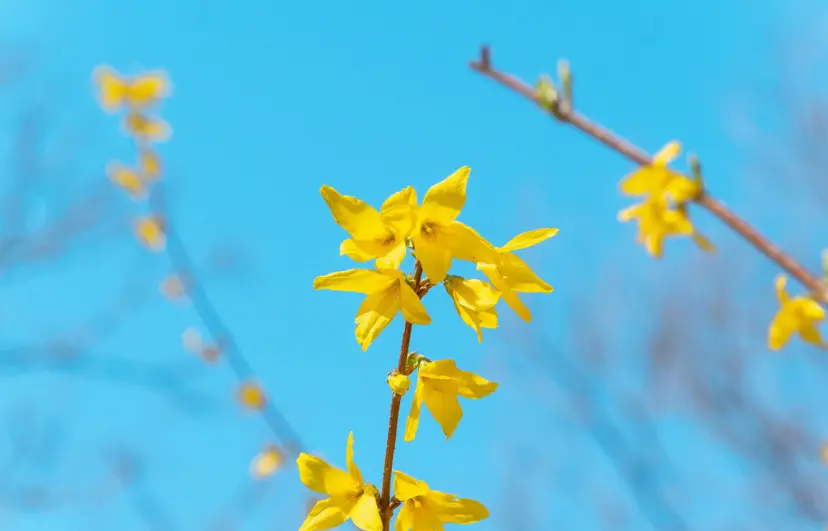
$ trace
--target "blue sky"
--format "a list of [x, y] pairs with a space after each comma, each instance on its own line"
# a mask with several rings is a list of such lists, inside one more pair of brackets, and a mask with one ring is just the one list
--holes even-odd
[[[238, 281], [207, 278], [205, 286], [266, 389], [312, 450], [343, 466], [347, 432], [355, 431], [357, 461], [366, 476], [379, 483], [389, 399], [385, 376], [395, 363], [402, 324], [395, 321], [364, 354], [353, 339], [353, 316], [361, 299], [356, 295], [312, 291], [313, 277], [352, 266], [337, 250], [344, 233], [332, 220], [317, 190], [324, 183], [377, 205], [388, 195], [411, 183], [420, 193], [462, 165], [473, 168], [463, 219], [499, 245], [521, 231], [543, 226], [559, 227], [561, 234], [525, 255], [557, 292], [530, 300], [547, 318], [509, 328], [538, 327], [552, 342], [564, 340], [568, 312], [585, 282], [599, 274], [608, 259], [622, 259], [626, 268], [657, 272], [633, 242], [633, 229], [615, 222], [616, 211], [626, 203], [616, 192], [617, 179], [632, 168], [624, 160], [543, 116], [533, 107], [466, 68], [481, 43], [492, 44], [494, 64], [533, 82], [539, 72], [553, 70], [558, 57], [568, 57], [576, 74], [576, 106], [652, 152], [675, 137], [700, 154], [709, 171], [726, 177], [739, 166], [722, 119], [731, 94], [756, 67], [778, 6], [767, 2], [664, 1], [507, 3], [503, 1], [390, 3], [276, 2], [221, 3], [215, 0], [112, 2], [85, 0], [6, 0], [1, 29], [4, 41], [36, 54], [37, 66], [14, 101], [23, 106], [27, 96], [48, 100], [61, 126], [82, 134], [71, 175], [81, 183], [104, 179], [103, 168], [110, 159], [130, 157], [130, 143], [119, 135], [117, 120], [97, 109], [90, 86], [90, 71], [101, 63], [129, 73], [161, 67], [169, 72], [176, 90], [163, 112], [174, 128], [173, 139], [162, 148], [178, 231], [197, 262], [215, 241], [231, 241], [247, 255], [252, 269]], [[41, 415], [66, 419], [64, 453], [72, 459], [57, 473], [69, 487], [104, 473], [100, 450], [112, 442], [132, 448], [146, 460], [147, 486], [166, 504], [177, 529], [206, 529], [244, 481], [249, 459], [270, 437], [265, 424], [233, 407], [233, 380], [226, 366], [204, 369], [180, 348], [180, 331], [198, 322], [192, 310], [172, 307], [158, 296], [94, 348], [103, 355], [185, 366], [210, 401], [197, 415], [145, 390], [52, 375], [12, 375], [4, 381], [3, 409], [14, 412], [22, 401]], [[464, 406], [466, 417], [448, 444], [431, 418], [424, 418], [416, 443], [400, 445], [396, 466], [439, 489], [484, 501], [494, 516], [478, 530], [503, 529], [500, 476], [506, 439], [541, 441], [583, 463], [586, 473], [618, 483], [607, 463], [562, 421], [546, 427], [521, 397], [520, 380], [505, 380], [494, 396]], [[112, 297], [124, 282], [138, 279], [154, 285], [166, 272], [162, 257], [144, 257], [125, 231], [118, 241], [72, 260], [53, 272], [3, 287], [11, 309], [2, 311], [8, 345], [70, 323]], [[456, 317], [445, 294], [437, 292], [427, 298], [434, 325], [416, 330], [412, 346], [432, 358], [453, 357], [459, 366], [495, 380], [515, 350], [505, 330], [489, 332], [482, 346]], [[127, 495], [120, 495], [102, 507], [13, 515], [12, 529], [142, 529]], [[244, 529], [293, 529], [299, 526], [303, 488], [292, 471], [273, 480], [264, 504], [243, 520]], [[569, 510], [551, 478], [549, 510], [537, 522], [597, 530], [589, 513]], [[741, 200], [730, 179], [715, 181], [715, 191], [737, 208]], [[689, 243], [672, 243], [680, 258]], [[15, 120], [16, 111], [4, 110], [3, 120]]]

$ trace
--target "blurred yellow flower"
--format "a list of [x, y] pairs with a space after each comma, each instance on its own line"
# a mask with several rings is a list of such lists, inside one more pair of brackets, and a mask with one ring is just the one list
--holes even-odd
[[410, 413], [406, 423], [404, 439], [407, 443], [414, 440], [418, 428], [421, 408], [423, 402], [441, 427], [448, 441], [464, 415], [457, 396], [472, 399], [479, 399], [494, 392], [498, 385], [470, 372], [459, 370], [452, 359], [438, 360], [419, 364], [417, 383]]
[[302, 525], [299, 531], [313, 531], [329, 529], [340, 525], [350, 519], [356, 527], [364, 531], [383, 531], [378, 505], [379, 494], [374, 486], [365, 482], [360, 471], [353, 461], [353, 431], [348, 438], [346, 456], [347, 472], [330, 466], [325, 461], [302, 452], [297, 460], [301, 481], [312, 491], [330, 496], [315, 503]]
[[657, 197], [651, 197], [640, 203], [631, 206], [619, 212], [618, 217], [619, 221], [624, 222], [634, 219], [638, 221], [638, 233], [636, 237], [636, 242], [644, 244], [647, 253], [656, 258], [662, 257], [664, 241], [667, 237], [678, 236], [689, 236], [702, 250], [710, 252], [715, 249], [707, 238], [697, 232], [689, 218], [686, 203], [672, 209], [667, 198], [661, 196]]
[[99, 92], [98, 96], [101, 107], [106, 111], [113, 112], [124, 106], [136, 109], [143, 109], [168, 96], [171, 91], [171, 85], [164, 72], [151, 72], [133, 77], [120, 76], [116, 71], [107, 66], [100, 66], [93, 71], [93, 80], [97, 86]]
[[157, 154], [153, 151], [144, 147], [139, 149], [139, 166], [145, 179], [152, 181], [156, 181], [160, 176], [162, 169], [162, 165], [160, 159]]
[[421, 264], [425, 274], [433, 284], [443, 282], [450, 269], [453, 258], [474, 262], [483, 261], [494, 261], [497, 254], [493, 246], [470, 227], [456, 220], [466, 202], [466, 189], [470, 171], [465, 165], [442, 181], [434, 185], [427, 191], [422, 204], [417, 210], [416, 220], [411, 236], [414, 247], [414, 254]]
[[241, 384], [237, 392], [237, 398], [243, 407], [254, 410], [260, 410], [264, 408], [267, 400], [264, 392], [258, 383], [251, 381], [246, 381]]
[[828, 347], [822, 337], [816, 325], [824, 320], [826, 313], [824, 308], [813, 299], [800, 296], [791, 298], [785, 290], [787, 279], [786, 275], [778, 275], [775, 281], [775, 288], [780, 307], [769, 326], [768, 345], [771, 350], [776, 351], [782, 348], [796, 332], [805, 342], [824, 348]]
[[163, 230], [163, 219], [156, 215], [151, 215], [138, 218], [134, 224], [135, 232], [140, 242], [151, 250], [156, 251], [163, 250], [166, 244], [166, 237]]
[[257, 479], [264, 479], [274, 474], [280, 467], [283, 462], [283, 455], [276, 445], [270, 444], [263, 449], [260, 453], [255, 456], [251, 462], [250, 469], [251, 475]]
[[321, 187], [320, 191], [337, 224], [347, 231], [352, 238], [343, 241], [340, 247], [340, 254], [348, 256], [357, 262], [365, 262], [376, 258], [375, 266], [379, 269], [398, 269], [407, 253], [406, 239], [410, 233], [417, 199], [415, 190], [410, 186], [392, 195], [386, 200], [378, 211], [366, 203], [352, 196], [344, 196], [331, 187], [326, 185]]
[[680, 154], [681, 148], [680, 142], [672, 141], [666, 145], [654, 156], [651, 164], [642, 166], [634, 172], [625, 177], [620, 184], [621, 193], [632, 196], [648, 195], [654, 197], [667, 196], [678, 204], [695, 199], [702, 192], [700, 183], [690, 179], [683, 175], [672, 170], [667, 166]]
[[430, 531], [443, 529], [443, 524], [451, 523], [458, 524], [469, 524], [478, 522], [488, 518], [489, 514], [485, 506], [475, 500], [459, 498], [454, 495], [431, 490], [427, 483], [414, 478], [394, 469], [394, 494], [396, 498], [403, 502], [395, 523], [395, 531]]
[[482, 328], [495, 329], [498, 324], [498, 318], [495, 306], [500, 298], [500, 293], [492, 289], [491, 285], [479, 279], [465, 279], [460, 277], [448, 275], [444, 283], [444, 287], [452, 299], [456, 310], [464, 323], [476, 331], [479, 342], [482, 342]]
[[553, 292], [553, 287], [538, 277], [530, 267], [512, 251], [528, 248], [557, 235], [558, 229], [551, 228], [541, 228], [519, 234], [507, 242], [503, 247], [497, 248], [497, 260], [492, 262], [479, 262], [476, 267], [483, 272], [490, 281], [496, 290], [500, 292], [504, 300], [517, 314], [520, 318], [527, 322], [531, 322], [531, 313], [518, 296], [516, 292], [536, 293], [549, 293]]
[[169, 124], [162, 119], [150, 117], [143, 114], [135, 113], [129, 113], [124, 120], [124, 129], [132, 136], [138, 140], [145, 143], [150, 142], [162, 142], [168, 140], [172, 132]]
[[396, 316], [401, 311], [405, 320], [413, 324], [426, 325], [432, 321], [419, 297], [408, 283], [404, 274], [397, 270], [383, 270], [351, 269], [317, 277], [314, 281], [314, 289], [321, 289], [361, 293], [366, 295], [357, 312], [355, 336], [364, 352], [381, 332]]
[[112, 162], [107, 167], [107, 174], [110, 180], [115, 184], [126, 191], [133, 199], [141, 199], [145, 197], [147, 193], [147, 189], [146, 184], [140, 174], [135, 170], [118, 162]]

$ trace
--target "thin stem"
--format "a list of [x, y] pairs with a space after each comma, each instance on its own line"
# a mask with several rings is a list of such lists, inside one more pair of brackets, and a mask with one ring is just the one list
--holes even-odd
[[[493, 68], [491, 64], [491, 56], [489, 48], [485, 46], [481, 48], [480, 59], [469, 63], [472, 69], [532, 101], [562, 123], [569, 123], [584, 133], [639, 165], [649, 165], [653, 160], [647, 153], [620, 136], [571, 109], [567, 101], [557, 107], [552, 111], [546, 107], [531, 86], [517, 78]], [[748, 223], [736, 215], [722, 203], [704, 191], [694, 202], [714, 215], [742, 237], [763, 254], [806, 287], [819, 299], [824, 303], [828, 303], [828, 289], [819, 278], [808, 271], [790, 255], [780, 249]]]
[[[392, 398], [390, 408], [388, 432], [383, 470], [380, 506], [380, 512], [383, 524], [383, 531], [390, 531], [390, 521], [393, 511], [396, 505], [392, 505], [391, 496], [391, 480], [401, 402], [402, 396], [392, 392]], [[403, 332], [400, 353], [397, 370], [401, 375], [406, 373], [406, 364], [409, 352], [413, 325], [406, 321]], [[418, 260], [415, 266], [413, 290], [422, 298], [425, 293], [420, 290], [422, 279], [422, 266]]]

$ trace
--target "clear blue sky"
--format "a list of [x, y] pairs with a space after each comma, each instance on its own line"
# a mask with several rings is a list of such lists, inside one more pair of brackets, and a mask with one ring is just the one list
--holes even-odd
[[[175, 224], [194, 256], [203, 257], [214, 240], [234, 241], [249, 254], [253, 272], [241, 282], [207, 281], [207, 289], [275, 402], [311, 448], [341, 467], [348, 431], [355, 431], [357, 461], [366, 476], [379, 483], [389, 398], [385, 377], [397, 358], [401, 322], [397, 321], [363, 354], [353, 338], [353, 318], [360, 296], [312, 290], [312, 277], [352, 266], [337, 250], [344, 233], [333, 222], [317, 190], [324, 183], [378, 205], [385, 196], [411, 183], [420, 193], [463, 164], [473, 168], [463, 219], [499, 245], [520, 231], [543, 226], [559, 227], [561, 234], [525, 255], [558, 291], [543, 299], [528, 297], [549, 319], [488, 333], [480, 346], [440, 292], [426, 301], [436, 323], [415, 333], [412, 347], [433, 358], [454, 357], [461, 367], [495, 380], [513, 354], [509, 336], [526, 326], [541, 327], [552, 341], [563, 336], [567, 312], [584, 281], [602, 271], [602, 259], [622, 255], [632, 269], [648, 262], [633, 246], [633, 229], [614, 220], [625, 201], [616, 193], [616, 181], [631, 167], [617, 156], [544, 118], [534, 107], [470, 71], [466, 65], [483, 41], [492, 44], [495, 64], [530, 80], [564, 56], [574, 65], [578, 107], [652, 151], [674, 137], [700, 154], [710, 172], [726, 177], [737, 168], [723, 120], [731, 86], [756, 66], [776, 5], [746, 1], [514, 2], [497, 1], [413, 2], [219, 2], [215, 0], [108, 2], [85, 0], [4, 0], [0, 34], [7, 43], [36, 52], [38, 70], [26, 82], [60, 111], [61, 124], [83, 134], [73, 175], [100, 180], [109, 158], [130, 156], [129, 142], [119, 137], [117, 121], [96, 109], [89, 74], [100, 63], [128, 72], [163, 67], [172, 77], [176, 91], [164, 111], [175, 133], [162, 152], [168, 168], [165, 179], [175, 195]], [[158, 298], [95, 348], [108, 355], [189, 366], [213, 405], [211, 412], [194, 416], [141, 389], [47, 375], [8, 377], [0, 404], [9, 413], [25, 402], [40, 415], [65, 419], [63, 452], [69, 464], [55, 472], [65, 486], [93, 480], [104, 471], [99, 451], [114, 441], [134, 449], [146, 459], [147, 485], [167, 505], [176, 529], [205, 529], [244, 480], [250, 457], [269, 439], [266, 427], [255, 417], [238, 412], [232, 402], [233, 381], [226, 366], [205, 371], [180, 348], [179, 334], [196, 319], [190, 311], [171, 307]], [[585, 440], [567, 436], [565, 423], [543, 430], [522, 398], [520, 381], [506, 380], [494, 396], [464, 406], [466, 416], [449, 444], [429, 416], [424, 419], [416, 442], [400, 446], [396, 466], [440, 489], [489, 504], [494, 517], [476, 530], [506, 529], [500, 483], [507, 440], [548, 441], [549, 452], [567, 452], [611, 486], [619, 483], [611, 468]], [[9, 344], [70, 322], [109, 298], [128, 277], [144, 275], [155, 283], [165, 272], [162, 258], [135, 263], [135, 247], [126, 233], [121, 242], [77, 259], [47, 279], [3, 287], [11, 309], [3, 309], [3, 328]], [[85, 507], [13, 516], [9, 530], [141, 529], [127, 496], [122, 495], [94, 510]], [[304, 489], [293, 472], [275, 478], [266, 502], [244, 520], [245, 529], [291, 530], [298, 526]], [[597, 529], [597, 519], [586, 512], [567, 510], [566, 485], [556, 485], [554, 475], [542, 487], [551, 500], [539, 523], [570, 529]], [[730, 203], [739, 204], [727, 177], [714, 186]], [[684, 241], [668, 249], [689, 249]], [[693, 518], [714, 518], [702, 510]]]

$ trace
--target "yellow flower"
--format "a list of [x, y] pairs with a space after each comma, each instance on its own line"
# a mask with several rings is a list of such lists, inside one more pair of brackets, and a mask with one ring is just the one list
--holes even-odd
[[151, 250], [159, 251], [164, 249], [166, 242], [166, 238], [163, 229], [163, 219], [158, 216], [150, 215], [138, 219], [134, 225], [134, 229], [137, 236], [141, 243]]
[[384, 202], [379, 211], [355, 197], [342, 195], [333, 188], [327, 185], [321, 187], [320, 191], [336, 222], [352, 236], [341, 243], [340, 254], [348, 256], [357, 262], [365, 262], [374, 259], [377, 269], [397, 269], [407, 254], [406, 237], [410, 234], [417, 199], [415, 190], [410, 186], [392, 195]]
[[621, 181], [620, 186], [622, 193], [633, 196], [638, 195], [649, 195], [653, 197], [668, 196], [677, 203], [683, 203], [695, 199], [701, 191], [700, 183], [690, 179], [672, 170], [667, 166], [680, 154], [681, 148], [680, 142], [672, 141], [667, 144], [654, 156], [651, 164], [642, 166], [637, 170], [627, 176]]
[[474, 262], [495, 260], [496, 252], [493, 246], [471, 228], [456, 220], [466, 201], [466, 189], [470, 168], [463, 166], [445, 179], [430, 188], [423, 199], [423, 203], [417, 210], [417, 217], [411, 236], [414, 247], [414, 254], [421, 264], [425, 274], [433, 284], [442, 283], [450, 269], [453, 258]]
[[325, 461], [302, 452], [297, 460], [301, 481], [312, 491], [330, 496], [314, 505], [301, 527], [299, 531], [312, 531], [329, 529], [340, 525], [351, 519], [355, 526], [364, 531], [382, 531], [382, 527], [377, 500], [378, 496], [377, 490], [373, 485], [365, 483], [360, 471], [353, 461], [353, 431], [348, 438], [346, 457], [347, 472], [330, 466]]
[[134, 109], [140, 109], [145, 108], [168, 96], [171, 90], [171, 86], [165, 74], [161, 72], [152, 72], [129, 78], [121, 76], [111, 68], [106, 66], [102, 66], [95, 69], [93, 73], [93, 79], [99, 90], [99, 101], [103, 109], [112, 113], [125, 105]]
[[775, 281], [775, 286], [777, 297], [781, 306], [772, 321], [769, 328], [768, 343], [770, 349], [776, 351], [782, 348], [789, 340], [794, 331], [805, 341], [823, 348], [828, 347], [821, 336], [816, 324], [824, 320], [826, 315], [825, 310], [821, 305], [812, 299], [800, 296], [791, 298], [785, 290], [787, 279], [786, 275], [778, 275]]
[[129, 113], [124, 120], [124, 128], [130, 135], [143, 142], [162, 142], [168, 140], [171, 134], [171, 129], [168, 123], [159, 118], [155, 118], [136, 113]]
[[144, 147], [139, 150], [139, 165], [143, 174], [146, 179], [155, 181], [159, 178], [162, 170], [162, 165], [160, 159], [156, 153]]
[[260, 410], [264, 408], [267, 401], [265, 393], [257, 383], [252, 381], [248, 381], [241, 384], [237, 392], [237, 398], [243, 407], [249, 409]]
[[395, 469], [394, 474], [394, 496], [403, 503], [395, 523], [395, 531], [425, 531], [442, 530], [445, 523], [466, 524], [476, 523], [489, 517], [489, 513], [485, 506], [475, 500], [459, 498], [454, 495], [431, 490], [427, 483], [413, 478]]
[[458, 396], [471, 399], [478, 399], [493, 393], [498, 385], [470, 372], [459, 370], [452, 359], [420, 363], [412, 407], [406, 424], [404, 440], [408, 442], [414, 440], [418, 428], [421, 406], [423, 402], [441, 427], [448, 440], [456, 429], [463, 415]]
[[314, 288], [361, 293], [366, 295], [357, 312], [355, 334], [358, 342], [364, 351], [396, 316], [401, 311], [405, 320], [413, 324], [426, 325], [430, 323], [431, 319], [417, 294], [407, 281], [405, 275], [397, 270], [383, 270], [351, 269], [317, 277], [314, 281]]
[[492, 289], [491, 285], [478, 279], [464, 279], [460, 277], [448, 275], [444, 283], [445, 288], [452, 299], [456, 310], [462, 321], [477, 332], [478, 341], [482, 343], [482, 328], [495, 329], [498, 324], [498, 318], [495, 306], [500, 298], [500, 293]]
[[713, 247], [707, 238], [697, 232], [689, 218], [686, 205], [682, 205], [671, 209], [667, 198], [661, 197], [651, 197], [641, 203], [633, 205], [619, 212], [618, 217], [619, 221], [625, 222], [634, 219], [638, 220], [638, 233], [636, 237], [636, 242], [644, 244], [647, 252], [655, 258], [660, 258], [663, 254], [663, 245], [666, 238], [676, 236], [689, 235], [702, 250], [712, 251]]
[[552, 228], [542, 228], [522, 233], [514, 237], [502, 247], [497, 248], [497, 260], [492, 262], [479, 262], [476, 267], [485, 274], [496, 290], [500, 292], [504, 300], [517, 314], [520, 318], [527, 322], [531, 321], [531, 313], [518, 296], [516, 292], [536, 293], [551, 293], [554, 288], [538, 277], [526, 263], [511, 251], [523, 249], [533, 246], [556, 235], [559, 230]]
[[390, 374], [387, 380], [389, 386], [394, 393], [400, 396], [402, 396], [406, 393], [410, 386], [410, 380], [408, 376], [404, 374], [399, 374], [396, 370], [391, 374]]
[[250, 471], [252, 476], [257, 479], [264, 479], [274, 474], [282, 464], [283, 460], [283, 456], [278, 447], [272, 444], [270, 444], [263, 449], [260, 453], [255, 456], [250, 465]]
[[145, 197], [147, 192], [146, 184], [141, 176], [137, 171], [118, 162], [115, 162], [108, 165], [107, 170], [108, 177], [112, 182], [126, 191], [129, 195], [135, 199], [139, 199]]

